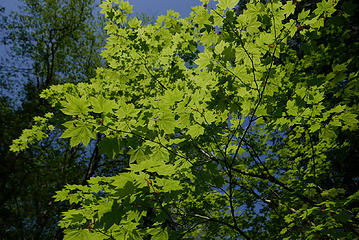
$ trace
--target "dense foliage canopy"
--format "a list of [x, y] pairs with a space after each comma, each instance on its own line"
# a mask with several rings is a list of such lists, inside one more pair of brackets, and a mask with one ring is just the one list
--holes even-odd
[[358, 5], [350, 1], [322, 0], [315, 4], [301, 4], [296, 1], [250, 1], [245, 5], [237, 6], [239, 0], [219, 0], [217, 6], [210, 9], [208, 0], [202, 0], [203, 6], [193, 7], [189, 18], [180, 18], [178, 13], [169, 10], [167, 16], [160, 16], [154, 25], [143, 25], [139, 19], [127, 16], [133, 11], [128, 1], [108, 0], [102, 3], [102, 11], [108, 20], [105, 28], [108, 35], [107, 44], [102, 54], [108, 64], [108, 68], [99, 68], [95, 77], [86, 83], [54, 85], [41, 93], [55, 109], [60, 109], [67, 120], [60, 126], [54, 126], [53, 119], [60, 114], [50, 112], [41, 117], [36, 117], [34, 126], [13, 142], [12, 151], [22, 151], [44, 138], [56, 127], [62, 130], [61, 139], [70, 138], [71, 146], [88, 145], [92, 139], [99, 139], [100, 153], [111, 159], [121, 159], [125, 163], [115, 176], [95, 176], [84, 185], [68, 185], [55, 196], [56, 201], [68, 201], [72, 206], [64, 214], [59, 226], [65, 229], [65, 239], [295, 239], [354, 239], [359, 237], [359, 224], [358, 155], [356, 145], [358, 138], [358, 88], [359, 60], [355, 53], [358, 49], [358, 24], [355, 16]]

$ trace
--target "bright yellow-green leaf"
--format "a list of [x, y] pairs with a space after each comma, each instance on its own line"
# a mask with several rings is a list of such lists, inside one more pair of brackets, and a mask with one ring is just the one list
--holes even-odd
[[228, 9], [233, 9], [237, 4], [240, 1], [238, 0], [221, 0], [217, 1], [219, 2], [217, 6], [223, 9], [230, 8]]

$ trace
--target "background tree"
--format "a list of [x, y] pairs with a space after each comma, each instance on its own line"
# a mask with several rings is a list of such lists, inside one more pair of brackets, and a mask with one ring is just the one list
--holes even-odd
[[[347, 40], [355, 51], [358, 45], [346, 39], [356, 39], [357, 29], [355, 3], [348, 1], [320, 0], [314, 5], [300, 5], [295, 1], [251, 1], [240, 11], [233, 10], [239, 1], [220, 0], [215, 8], [208, 8], [209, 1], [203, 0], [203, 6], [195, 7], [189, 18], [181, 19], [175, 11], [159, 17], [154, 25], [143, 26], [137, 18], [127, 18], [132, 8], [126, 1], [106, 1], [102, 3], [103, 12], [108, 20], [105, 28], [109, 37], [103, 54], [108, 64], [107, 68], [99, 69], [95, 78], [87, 83], [52, 86], [41, 95], [69, 117], [61, 138], [69, 138], [71, 146], [86, 145], [101, 134], [100, 143], [110, 159], [120, 154], [128, 159], [126, 171], [110, 177], [94, 177], [87, 181], [88, 185], [69, 185], [56, 194], [56, 200], [69, 202], [73, 207], [64, 213], [59, 225], [65, 229], [65, 237], [69, 239], [253, 239], [355, 239], [359, 237], [357, 174], [343, 175], [349, 171], [348, 164], [357, 164], [357, 159], [349, 159], [349, 154], [356, 154], [354, 144], [358, 129], [357, 87], [359, 70], [354, 52], [344, 49]], [[45, 137], [53, 117], [48, 115], [35, 119], [35, 127], [25, 131], [11, 146], [12, 151], [20, 151]], [[347, 27], [343, 33], [341, 26], [345, 22]], [[342, 50], [340, 55], [333, 50]]]
[[94, 173], [94, 167], [89, 171], [89, 164], [97, 156], [94, 147], [86, 150], [82, 147], [71, 147], [68, 141], [59, 139], [60, 129], [53, 132], [44, 140], [21, 153], [12, 153], [8, 151], [12, 140], [20, 135], [21, 129], [33, 126], [33, 117], [45, 114], [50, 109], [50, 105], [39, 97], [40, 92], [52, 85], [62, 83], [87, 81], [95, 76], [96, 68], [104, 65], [99, 54], [104, 44], [103, 20], [95, 11], [95, 1], [89, 0], [68, 0], [64, 1], [48, 0], [23, 0], [21, 4], [21, 11], [11, 13], [10, 17], [3, 14], [1, 25], [3, 35], [2, 41], [8, 54], [2, 56], [0, 68], [1, 90], [1, 116], [0, 120], [1, 132], [0, 148], [1, 164], [1, 196], [0, 203], [1, 207], [0, 234], [2, 239], [61, 239], [61, 233], [58, 229], [57, 224], [60, 212], [65, 209], [63, 204], [54, 204], [52, 196], [56, 190], [69, 183], [80, 183]]

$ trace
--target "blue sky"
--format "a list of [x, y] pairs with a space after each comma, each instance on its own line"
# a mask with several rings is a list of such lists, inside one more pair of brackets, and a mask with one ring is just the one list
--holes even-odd
[[181, 17], [187, 17], [191, 11], [191, 7], [202, 4], [199, 0], [129, 0], [130, 3], [134, 6], [133, 10], [135, 11], [133, 12], [142, 12], [147, 14], [151, 16], [165, 15], [167, 11], [171, 9], [177, 12], [179, 12]]
[[0, 0], [0, 7], [5, 7], [6, 12], [9, 13], [9, 11], [15, 10], [17, 9], [18, 1], [19, 0]]
[[[166, 14], [167, 10], [171, 9], [177, 12], [179, 12], [181, 17], [187, 17], [191, 11], [191, 7], [201, 4], [200, 0], [129, 0], [130, 4], [134, 6], [133, 10], [136, 12], [140, 12], [148, 14], [150, 16], [157, 16]], [[16, 10], [19, 3], [19, 0], [0, 0], [0, 6], [4, 7], [8, 10]]]

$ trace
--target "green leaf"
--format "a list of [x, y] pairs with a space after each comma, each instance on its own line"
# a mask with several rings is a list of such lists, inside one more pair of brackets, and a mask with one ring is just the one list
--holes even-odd
[[114, 101], [105, 99], [102, 95], [99, 96], [95, 98], [93, 97], [90, 98], [90, 103], [92, 104], [93, 112], [98, 113], [108, 113], [112, 112], [112, 109], [118, 108], [115, 102]]
[[138, 163], [147, 159], [148, 157], [146, 147], [142, 146], [141, 146], [135, 150], [131, 149], [128, 153], [131, 157], [130, 158], [130, 162], [132, 163], [136, 162]]
[[147, 232], [152, 235], [151, 239], [162, 240], [168, 240], [168, 233], [167, 231], [160, 228], [154, 228], [147, 230]]
[[345, 194], [345, 189], [339, 188], [331, 188], [333, 189], [326, 190], [321, 193], [324, 198], [334, 198], [339, 195], [342, 196]]
[[227, 43], [226, 42], [221, 40], [218, 45], [217, 43], [215, 46], [215, 50], [214, 52], [218, 55], [222, 54], [222, 53], [227, 45], [229, 44]]
[[157, 123], [160, 129], [162, 129], [168, 134], [172, 134], [174, 131], [175, 127], [178, 125], [173, 116], [168, 115], [158, 118], [158, 123]]
[[259, 27], [261, 26], [261, 23], [257, 21], [257, 16], [255, 15], [256, 16], [251, 16], [248, 21], [247, 30], [248, 33], [254, 33], [259, 31]]
[[71, 146], [75, 146], [82, 142], [84, 145], [86, 147], [91, 139], [95, 139], [96, 138], [96, 134], [93, 130], [92, 126], [88, 124], [79, 122], [78, 125], [74, 124], [65, 130], [62, 134], [60, 138], [71, 138]]
[[359, 191], [356, 192], [348, 197], [346, 203], [345, 201], [345, 205], [346, 205], [353, 202], [359, 202]]
[[219, 0], [219, 4], [217, 6], [223, 9], [228, 9], [226, 8], [232, 9], [236, 6], [239, 1], [240, 0]]
[[310, 10], [307, 10], [303, 9], [298, 15], [298, 21], [301, 21], [308, 17], [308, 16], [310, 12]]
[[158, 144], [156, 149], [152, 151], [152, 153], [150, 157], [151, 157], [151, 159], [158, 161], [168, 161], [169, 157], [169, 153], [168, 150], [164, 149], [161, 145], [160, 147]]
[[169, 239], [167, 231], [162, 231], [154, 235], [153, 236], [151, 239], [156, 240], [167, 240]]
[[93, 232], [89, 232], [89, 230], [87, 229], [82, 229], [80, 230], [65, 230], [64, 233], [64, 240], [103, 240], [108, 238], [104, 235], [99, 233]]
[[137, 109], [136, 110], [134, 104], [128, 103], [126, 103], [122, 102], [119, 107], [119, 108], [116, 112], [119, 118], [124, 118], [133, 116], [138, 115], [136, 114], [140, 111]]
[[111, 159], [113, 159], [114, 158], [116, 154], [120, 152], [120, 148], [119, 141], [117, 138], [112, 138], [109, 137], [102, 139], [99, 144], [101, 154], [105, 154]]
[[207, 51], [206, 51], [202, 53], [199, 53], [198, 57], [199, 58], [195, 60], [195, 64], [199, 65], [199, 69], [205, 69], [211, 62], [212, 56], [213, 56], [211, 52]]
[[132, 10], [133, 6], [127, 1], [121, 1], [119, 5], [121, 10], [123, 10], [128, 14], [132, 13], [133, 12]]
[[54, 197], [56, 202], [59, 201], [63, 201], [68, 199], [69, 195], [69, 191], [64, 189], [63, 190], [57, 191], [56, 190], [56, 195]]
[[310, 126], [310, 130], [311, 132], [315, 132], [320, 129], [321, 126], [320, 123], [317, 122], [315, 123]]
[[283, 4], [283, 9], [285, 14], [286, 14], [287, 17], [294, 13], [295, 9], [295, 4], [294, 6], [293, 1], [288, 1], [284, 6]]
[[195, 124], [197, 125], [193, 125], [188, 128], [187, 134], [188, 134], [193, 138], [195, 138], [203, 134], [204, 132], [204, 127], [201, 126], [201, 125]]
[[66, 97], [66, 101], [63, 101], [61, 105], [65, 107], [62, 110], [62, 112], [68, 115], [75, 115], [86, 114], [88, 111], [89, 103], [85, 97], [77, 97], [69, 95]]

